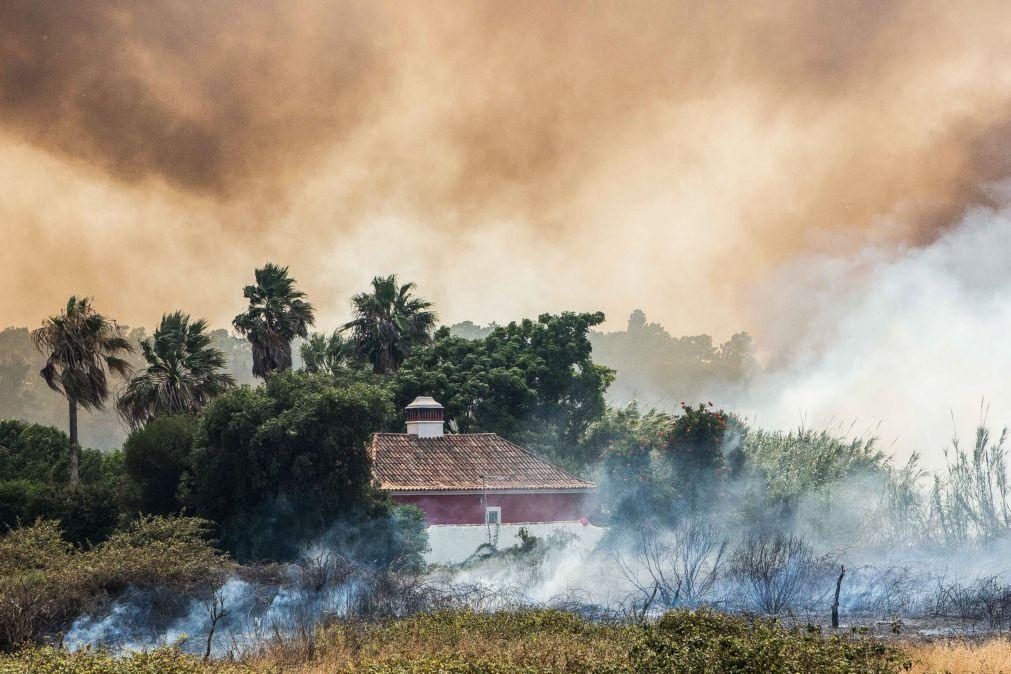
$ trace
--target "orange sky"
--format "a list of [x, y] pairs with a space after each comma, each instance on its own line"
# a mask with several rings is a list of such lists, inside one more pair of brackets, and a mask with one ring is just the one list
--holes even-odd
[[395, 272], [416, 282], [446, 320], [500, 321], [562, 309], [603, 309], [617, 326], [637, 306], [676, 333], [762, 331], [766, 319], [752, 291], [804, 252], [847, 253], [872, 245], [915, 246], [932, 241], [969, 205], [986, 202], [982, 186], [1011, 172], [1011, 11], [1005, 2], [655, 2], [365, 3], [286, 0], [229, 3], [13, 2], [0, 4], [0, 258], [5, 292], [0, 293], [0, 324], [36, 324], [73, 293], [93, 295], [100, 310], [126, 323], [151, 325], [166, 311], [181, 309], [223, 325], [242, 308], [241, 288], [266, 259], [288, 265], [318, 307], [322, 328], [346, 319], [348, 297], [373, 275]]

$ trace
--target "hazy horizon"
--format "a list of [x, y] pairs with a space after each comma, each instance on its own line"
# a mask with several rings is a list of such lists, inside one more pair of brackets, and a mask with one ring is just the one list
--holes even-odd
[[915, 449], [934, 451], [950, 412], [966, 428], [985, 396], [994, 423], [1011, 422], [1011, 386], [1001, 374], [1011, 362], [998, 341], [1011, 329], [1011, 276], [1004, 261], [1011, 154], [1011, 12], [1004, 3], [705, 3], [374, 3], [266, 0], [254, 3], [5, 3], [0, 9], [0, 220], [6, 291], [0, 298], [0, 324], [35, 326], [74, 294], [95, 296], [98, 309], [125, 324], [152, 326], [164, 312], [179, 309], [224, 327], [243, 306], [241, 289], [266, 260], [287, 265], [318, 308], [320, 328], [333, 329], [347, 316], [349, 298], [377, 274], [399, 273], [437, 305], [443, 323], [507, 321], [562, 310], [604, 310], [614, 331], [637, 306], [674, 334], [751, 332], [772, 375], [741, 406], [743, 412], [778, 426], [800, 419], [853, 419]]

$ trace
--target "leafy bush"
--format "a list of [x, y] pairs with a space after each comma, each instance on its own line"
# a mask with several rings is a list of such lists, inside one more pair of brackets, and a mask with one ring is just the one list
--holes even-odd
[[106, 591], [115, 591], [129, 586], [157, 588], [175, 593], [184, 594], [221, 583], [225, 574], [232, 569], [232, 562], [222, 553], [215, 549], [208, 539], [211, 523], [196, 518], [145, 516], [134, 522], [127, 530], [113, 535], [110, 539], [93, 550], [82, 553], [80, 562], [93, 574], [91, 581]]
[[143, 513], [168, 514], [179, 511], [181, 507], [177, 495], [180, 479], [188, 467], [197, 429], [197, 421], [194, 417], [182, 416], [165, 416], [155, 418], [146, 425], [132, 432], [123, 445], [123, 459], [125, 471], [132, 487], [132, 498]]
[[0, 538], [0, 648], [35, 640], [64, 626], [79, 615], [115, 598], [128, 588], [150, 589], [166, 597], [172, 608], [176, 608], [184, 595], [216, 585], [231, 567], [231, 562], [205, 539], [209, 523], [191, 518], [147, 517], [135, 522], [127, 531], [114, 535], [106, 542], [90, 550], [81, 550], [62, 539], [59, 524], [53, 521], [40, 521], [32, 526], [13, 529]]
[[784, 629], [773, 620], [753, 620], [705, 610], [696, 612], [676, 611], [667, 614], [654, 624], [648, 625], [631, 649], [630, 658], [638, 672], [749, 674], [756, 672], [772, 674], [791, 674], [795, 672], [817, 672], [821, 674], [868, 674], [894, 672], [907, 663], [905, 656], [898, 651], [878, 642], [867, 640], [850, 640], [835, 636], [824, 638], [818, 628]]
[[120, 454], [115, 452], [106, 453], [88, 449], [82, 450], [80, 457], [81, 484], [77, 490], [69, 487], [70, 460], [70, 441], [66, 434], [54, 428], [16, 420], [0, 420], [0, 532], [41, 517], [60, 520], [64, 526], [64, 537], [75, 542], [97, 542], [103, 540], [113, 531], [120, 517], [119, 498], [119, 479], [122, 473]]
[[209, 405], [202, 416], [199, 444], [193, 455], [192, 469], [184, 486], [184, 500], [200, 515], [218, 523], [225, 547], [239, 559], [296, 559], [304, 545], [327, 531], [336, 522], [356, 523], [388, 519], [393, 503], [374, 486], [367, 445], [373, 432], [380, 430], [392, 412], [387, 391], [379, 386], [359, 382], [340, 388], [324, 375], [287, 372], [271, 375], [263, 389], [238, 388], [220, 396]]

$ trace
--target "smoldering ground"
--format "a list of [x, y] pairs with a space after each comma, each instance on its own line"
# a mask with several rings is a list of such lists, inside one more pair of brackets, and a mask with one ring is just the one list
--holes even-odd
[[[720, 497], [702, 512], [686, 509], [630, 528], [617, 523], [599, 544], [587, 546], [563, 532], [513, 545], [483, 546], [466, 562], [407, 572], [363, 566], [322, 540], [307, 549], [300, 560], [286, 565], [240, 567], [232, 576], [198, 594], [166, 600], [155, 591], [124, 592], [99, 611], [80, 616], [60, 639], [73, 649], [94, 646], [134, 649], [185, 640], [187, 650], [239, 657], [268, 648], [312, 649], [320, 627], [332, 623], [354, 624], [442, 609], [485, 611], [554, 607], [573, 611], [600, 621], [643, 621], [670, 609], [707, 606], [726, 611], [778, 615], [791, 620], [827, 623], [841, 568], [846, 567], [838, 599], [844, 627], [885, 625], [885, 631], [928, 629], [949, 633], [1006, 629], [1011, 623], [1011, 586], [1007, 581], [1008, 487], [987, 490], [984, 484], [958, 482], [952, 473], [938, 475], [944, 487], [929, 488], [929, 481], [909, 491], [908, 477], [870, 468], [853, 470], [823, 488], [813, 489], [791, 507], [757, 525], [746, 512], [749, 500], [771, 491], [769, 483], [756, 473], [743, 474], [719, 485]], [[1006, 468], [1006, 453], [1000, 450], [985, 479], [996, 479]], [[976, 527], [991, 517], [995, 528]], [[489, 543], [499, 534], [488, 527]]]

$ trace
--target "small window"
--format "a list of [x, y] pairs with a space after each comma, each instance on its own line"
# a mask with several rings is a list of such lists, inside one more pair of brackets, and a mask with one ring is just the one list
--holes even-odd
[[497, 525], [501, 523], [501, 507], [485, 507], [485, 523]]

